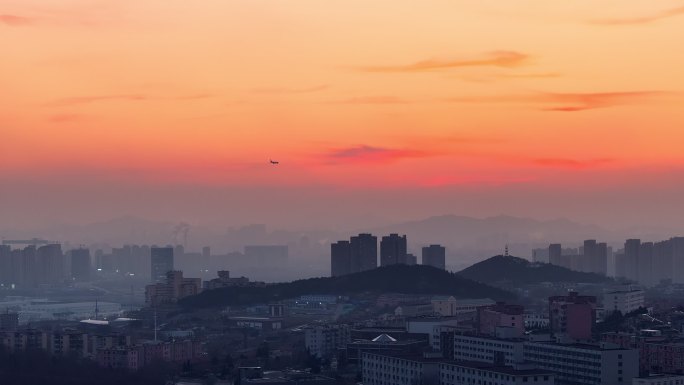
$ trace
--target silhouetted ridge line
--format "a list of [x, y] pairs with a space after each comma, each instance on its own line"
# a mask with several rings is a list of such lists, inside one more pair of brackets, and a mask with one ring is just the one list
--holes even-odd
[[540, 283], [543, 282], [561, 282], [594, 283], [609, 282], [610, 278], [598, 274], [574, 271], [563, 267], [549, 264], [533, 262], [518, 257], [498, 255], [473, 265], [457, 273], [462, 277], [481, 282], [507, 282], [519, 285]]
[[450, 295], [462, 298], [489, 298], [497, 300], [513, 299], [514, 295], [507, 291], [489, 286], [434, 267], [418, 265], [393, 265], [338, 277], [314, 278], [259, 287], [230, 287], [205, 291], [195, 296], [189, 297], [179, 302], [183, 307], [197, 308], [244, 305], [264, 303], [292, 298], [308, 294], [325, 294], [348, 295], [359, 293], [393, 293], [439, 295]]

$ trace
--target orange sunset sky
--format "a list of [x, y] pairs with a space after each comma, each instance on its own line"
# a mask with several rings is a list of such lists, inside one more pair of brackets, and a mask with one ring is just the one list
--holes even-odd
[[[0, 0], [0, 228], [94, 221], [124, 215], [201, 222], [241, 223], [264, 222], [280, 226], [355, 226], [449, 213], [479, 216], [506, 214], [543, 218], [564, 217], [613, 227], [649, 225], [681, 229], [684, 155], [684, 1], [575, 0], [571, 1], [369, 0]], [[281, 163], [271, 167], [269, 158]]]

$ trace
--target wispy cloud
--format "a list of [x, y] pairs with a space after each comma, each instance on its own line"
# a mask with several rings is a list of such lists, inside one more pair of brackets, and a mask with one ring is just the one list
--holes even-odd
[[663, 95], [663, 91], [634, 91], [630, 92], [614, 92], [592, 93], [550, 93], [544, 95], [545, 102], [558, 104], [560, 105], [548, 108], [544, 110], [553, 111], [572, 112], [577, 111], [638, 103], [643, 103], [656, 96]]
[[117, 94], [115, 95], [104, 95], [84, 96], [64, 98], [55, 101], [50, 105], [62, 106], [66, 106], [82, 104], [87, 104], [96, 102], [109, 101], [119, 101], [123, 100], [128, 101], [139, 101], [148, 100], [150, 96], [143, 94]]
[[460, 136], [456, 135], [447, 137], [439, 138], [439, 143], [464, 144], [494, 144], [505, 143], [509, 141], [508, 139], [500, 137], [482, 136]]
[[585, 169], [599, 167], [610, 163], [614, 161], [614, 159], [606, 158], [601, 158], [584, 160], [565, 158], [539, 158], [532, 161], [533, 164], [540, 166], [556, 168], [577, 169]]
[[161, 97], [157, 99], [179, 100], [197, 100], [213, 98], [215, 95], [207, 93], [199, 93], [197, 94], [181, 95], [177, 96], [173, 96], [166, 98]]
[[445, 60], [431, 59], [405, 65], [387, 66], [370, 66], [358, 68], [362, 71], [367, 72], [422, 72], [467, 67], [501, 67], [510, 68], [522, 66], [530, 59], [529, 55], [513, 51], [495, 51], [476, 57], [451, 60]]
[[313, 93], [323, 91], [331, 88], [327, 85], [314, 85], [316, 86], [298, 88], [282, 87], [276, 87], [256, 88], [252, 90], [257, 93], [272, 94], [298, 94]]
[[674, 8], [662, 11], [658, 13], [649, 15], [624, 18], [613, 18], [592, 20], [588, 23], [598, 25], [634, 25], [647, 24], [661, 20], [681, 15], [684, 15], [684, 6]]
[[63, 114], [57, 114], [49, 116], [48, 119], [51, 123], [61, 124], [62, 123], [69, 123], [79, 121], [83, 119], [83, 117], [81, 114], [69, 113], [65, 113]]
[[512, 74], [500, 74], [495, 76], [501, 78], [505, 78], [514, 79], [518, 78], [523, 79], [533, 79], [540, 78], [538, 79], [547, 78], [557, 78], [563, 75], [559, 73], [548, 72], [550, 73], [534, 73]]
[[387, 163], [405, 159], [426, 157], [435, 155], [424, 151], [409, 149], [403, 149], [378, 147], [367, 145], [359, 145], [359, 146], [335, 149], [333, 149], [322, 157], [329, 163], [347, 162], [366, 163]]
[[64, 98], [56, 100], [49, 104], [52, 106], [67, 106], [100, 102], [117, 101], [136, 101], [134, 102], [152, 100], [174, 100], [178, 101], [189, 100], [196, 100], [212, 98], [213, 94], [203, 93], [195, 94], [169, 96], [156, 96], [145, 94], [122, 94], [100, 95], [83, 96]]
[[658, 96], [669, 94], [668, 92], [660, 91], [630, 91], [626, 92], [607, 92], [585, 93], [546, 93], [473, 97], [464, 97], [448, 98], [447, 101], [461, 103], [523, 103], [547, 105], [552, 103], [552, 107], [541, 107], [540, 109], [546, 111], [573, 112], [631, 104], [645, 103]]
[[21, 16], [6, 14], [0, 14], [0, 24], [4, 24], [4, 25], [16, 27], [20, 26], [24, 26], [32, 24], [34, 20], [30, 18]]
[[334, 104], [359, 104], [357, 105], [366, 104], [407, 104], [412, 102], [410, 101], [399, 97], [391, 96], [368, 96], [364, 97], [354, 97], [346, 99], [339, 100], [328, 102]]

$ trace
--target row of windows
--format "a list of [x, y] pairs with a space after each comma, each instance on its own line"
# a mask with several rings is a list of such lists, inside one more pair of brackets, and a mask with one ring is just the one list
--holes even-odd
[[391, 367], [387, 366], [387, 367], [380, 365], [372, 365], [372, 364], [367, 367], [368, 370], [372, 370], [372, 369], [384, 371], [389, 372], [398, 372], [403, 373], [407, 372], [411, 374], [412, 374], [419, 371], [413, 371], [415, 370], [401, 367]]
[[544, 369], [555, 371], [560, 373], [563, 372], [582, 373], [592, 377], [601, 377], [601, 371], [570, 365], [566, 365], [559, 361], [545, 362], [541, 360], [530, 360]]
[[[479, 377], [488, 378], [499, 379], [512, 380], [517, 377], [515, 376], [484, 370], [469, 368], [453, 365], [446, 364], [442, 364], [440, 367], [443, 376], [447, 375], [452, 377], [453, 379], [454, 375], [447, 372], [451, 372], [459, 374], [473, 374]], [[542, 376], [533, 375], [534, 381], [537, 381], [537, 377], [542, 378]], [[549, 376], [543, 376], [544, 380], [548, 380]]]
[[[525, 348], [526, 351], [530, 351], [544, 353], [547, 355], [550, 354], [554, 354], [564, 356], [581, 357], [601, 361], [601, 353], [586, 353], [578, 351], [572, 350], [562, 349], [558, 349], [553, 347], [549, 347], [534, 345], [526, 345]], [[618, 358], [622, 358], [620, 354]]]
[[586, 367], [601, 368], [601, 362], [590, 361], [575, 359], [564, 357], [562, 359], [544, 354], [537, 354], [525, 352], [525, 358], [526, 360], [552, 363], [561, 362], [573, 364], [573, 367]]
[[461, 344], [466, 345], [479, 345], [493, 347], [501, 348], [509, 350], [513, 350], [515, 348], [514, 344], [505, 343], [499, 342], [495, 342], [484, 340], [472, 339], [462, 338], [456, 337], [454, 340], [457, 345]]
[[[454, 379], [458, 385], [464, 382], [471, 383], [475, 383], [476, 379], [478, 384], [490, 384], [494, 385], [503, 384], [506, 382], [483, 380], [479, 378], [473, 378], [457, 376], [453, 376], [442, 379], [441, 384], [454, 384]], [[514, 382], [518, 382], [517, 379], [522, 379], [522, 383], [533, 382], [549, 382], [549, 376], [525, 376], [523, 377], [519, 377], [508, 379], [501, 379], [501, 381], [508, 381], [508, 383]]]

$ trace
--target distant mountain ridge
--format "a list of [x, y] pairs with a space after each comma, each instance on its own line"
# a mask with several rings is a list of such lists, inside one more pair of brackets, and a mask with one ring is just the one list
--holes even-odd
[[338, 277], [313, 278], [259, 287], [231, 287], [205, 291], [197, 295], [183, 299], [180, 305], [189, 308], [201, 308], [255, 304], [283, 300], [309, 294], [325, 294], [346, 295], [362, 293], [394, 293], [440, 295], [450, 295], [461, 298], [489, 298], [497, 300], [508, 300], [515, 297], [512, 293], [483, 283], [473, 281], [462, 276], [429, 266], [417, 265], [393, 265]]
[[540, 220], [501, 215], [492, 217], [481, 218], [453, 215], [442, 215], [414, 221], [405, 222], [379, 228], [373, 229], [375, 233], [405, 232], [414, 237], [425, 239], [431, 242], [445, 242], [457, 239], [462, 240], [466, 243], [495, 239], [517, 242], [522, 241], [546, 242], [551, 244], [551, 240], [566, 240], [570, 238], [581, 240], [592, 238], [602, 238], [608, 231], [598, 226], [581, 224], [566, 219]]
[[439, 215], [420, 220], [410, 221], [366, 230], [378, 235], [393, 233], [407, 234], [411, 248], [415, 253], [420, 254], [419, 246], [436, 243], [447, 247], [447, 265], [464, 267], [477, 261], [503, 252], [507, 244], [512, 254], [531, 255], [532, 248], [547, 247], [549, 243], [561, 243], [569, 245], [579, 245], [584, 239], [599, 239], [609, 242], [614, 236], [611, 232], [598, 226], [582, 224], [567, 219], [541, 220], [502, 215], [484, 218], [477, 218], [455, 215]]
[[574, 271], [560, 266], [542, 263], [535, 263], [521, 258], [510, 256], [497, 255], [486, 260], [475, 264], [457, 273], [458, 275], [475, 281], [496, 283], [507, 282], [516, 285], [531, 284], [547, 282], [590, 283], [599, 283], [612, 281], [610, 278], [597, 274]]

